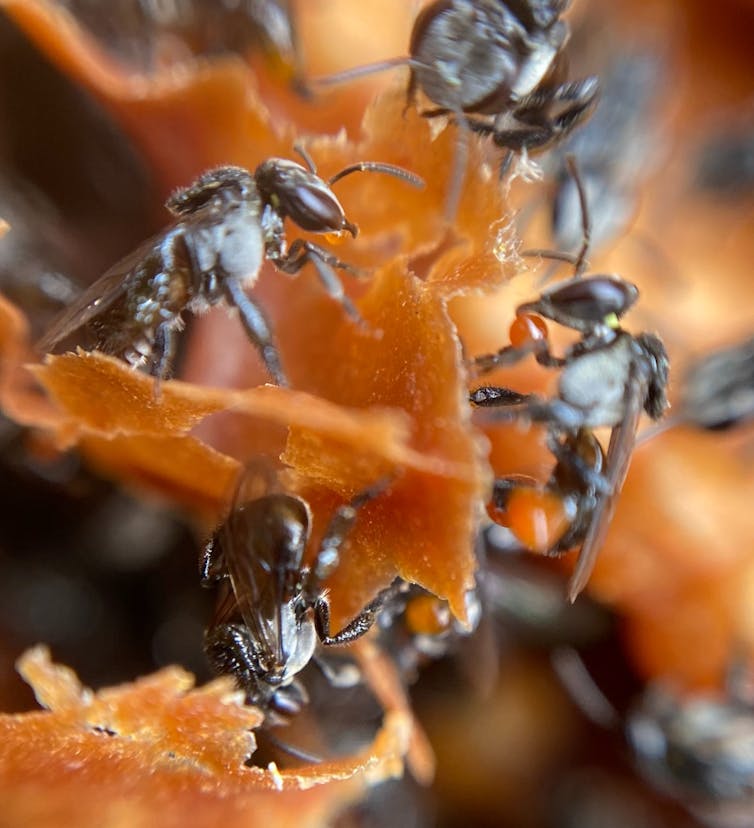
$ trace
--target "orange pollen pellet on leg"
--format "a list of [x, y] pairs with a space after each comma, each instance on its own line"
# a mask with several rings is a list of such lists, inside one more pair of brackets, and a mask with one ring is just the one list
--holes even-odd
[[548, 329], [545, 321], [540, 317], [534, 314], [527, 313], [517, 314], [508, 331], [511, 344], [517, 348], [529, 345], [538, 342], [543, 342], [547, 340], [548, 336]]
[[548, 490], [522, 487], [511, 492], [507, 502], [507, 523], [512, 533], [530, 550], [541, 554], [553, 549], [568, 527], [570, 522], [567, 506], [562, 498]]

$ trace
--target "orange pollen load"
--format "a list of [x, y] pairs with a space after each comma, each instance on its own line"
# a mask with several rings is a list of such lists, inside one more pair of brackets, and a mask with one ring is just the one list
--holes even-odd
[[545, 321], [540, 317], [534, 314], [527, 313], [523, 313], [516, 316], [510, 327], [509, 334], [511, 344], [516, 348], [523, 347], [538, 342], [547, 340], [548, 336], [548, 329]]
[[450, 623], [450, 613], [446, 602], [432, 595], [420, 595], [411, 599], [406, 605], [405, 618], [408, 629], [414, 634], [423, 635], [438, 635], [448, 630]]
[[526, 487], [512, 490], [507, 499], [507, 526], [524, 546], [536, 553], [543, 554], [554, 548], [569, 526], [570, 522], [567, 505], [561, 497], [551, 491]]

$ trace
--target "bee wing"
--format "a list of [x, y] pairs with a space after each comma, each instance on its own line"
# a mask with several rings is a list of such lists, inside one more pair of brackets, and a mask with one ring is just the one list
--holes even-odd
[[278, 652], [280, 636], [278, 620], [279, 612], [279, 600], [274, 568], [270, 563], [268, 551], [260, 530], [260, 520], [263, 516], [262, 500], [257, 500], [234, 509], [220, 531], [220, 539], [238, 613], [262, 651], [269, 653]]
[[226, 581], [221, 586], [221, 590], [220, 595], [216, 604], [212, 622], [212, 626], [217, 626], [231, 622], [236, 619], [238, 612], [238, 606], [233, 589]]
[[308, 540], [311, 517], [308, 505], [299, 497], [282, 492], [271, 462], [261, 458], [245, 468], [237, 482], [229, 515], [216, 533], [215, 542], [232, 587], [230, 604], [225, 606], [223, 596], [217, 606], [216, 623], [221, 623], [220, 618], [240, 617], [261, 652], [280, 665], [286, 662], [285, 642], [291, 637], [292, 601], [301, 590], [302, 556]]
[[599, 495], [573, 572], [568, 585], [568, 597], [572, 603], [586, 585], [592, 572], [598, 555], [603, 545], [615, 508], [618, 496], [622, 488], [629, 468], [646, 391], [646, 384], [642, 379], [635, 363], [632, 367], [626, 389], [624, 417], [620, 423], [612, 429], [607, 454], [605, 469], [605, 477], [608, 485], [607, 491]]
[[58, 343], [109, 309], [124, 296], [128, 283], [128, 278], [161, 241], [165, 232], [149, 239], [110, 268], [80, 295], [77, 300], [58, 317], [36, 346], [39, 353], [50, 353]]

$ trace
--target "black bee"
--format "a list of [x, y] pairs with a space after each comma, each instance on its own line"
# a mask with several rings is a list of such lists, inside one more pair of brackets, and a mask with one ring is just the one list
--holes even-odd
[[382, 592], [339, 632], [331, 635], [329, 604], [322, 583], [338, 566], [340, 550], [362, 507], [385, 490], [383, 483], [367, 490], [336, 510], [327, 528], [311, 567], [303, 562], [312, 527], [312, 514], [305, 499], [276, 490], [266, 482], [261, 492], [252, 493], [251, 500], [244, 497], [255, 481], [247, 475], [241, 482], [229, 515], [207, 544], [201, 564], [202, 584], [209, 587], [225, 581], [213, 621], [205, 636], [205, 652], [216, 673], [234, 675], [248, 702], [267, 711], [271, 724], [297, 713], [307, 701], [306, 693], [295, 677], [315, 656], [318, 643], [328, 646], [350, 643], [370, 629], [384, 603], [394, 590], [390, 587]]
[[754, 337], [749, 337], [737, 344], [720, 349], [706, 355], [695, 362], [688, 368], [681, 382], [680, 398], [674, 409], [676, 413], [656, 429], [660, 430], [680, 424], [685, 424], [710, 431], [719, 431], [736, 427], [754, 419]]
[[[640, 296], [636, 286], [614, 275], [581, 275], [588, 251], [590, 222], [586, 195], [574, 160], [568, 162], [576, 184], [582, 209], [583, 243], [575, 263], [575, 277], [543, 292], [536, 300], [522, 304], [516, 310], [517, 318], [526, 323], [527, 334], [522, 344], [502, 347], [498, 352], [475, 358], [471, 367], [479, 374], [517, 362], [531, 353], [541, 365], [560, 369], [557, 397], [549, 398], [523, 394], [497, 386], [482, 386], [471, 393], [470, 401], [477, 406], [497, 408], [494, 419], [523, 418], [548, 425], [548, 446], [559, 461], [549, 487], [565, 499], [576, 496], [575, 525], [547, 552], [555, 554], [566, 549], [565, 543], [581, 544], [578, 560], [569, 584], [569, 597], [573, 601], [586, 584], [607, 531], [614, 507], [628, 471], [642, 409], [654, 420], [659, 420], [668, 406], [666, 391], [670, 364], [662, 340], [650, 333], [632, 334], [621, 327], [620, 320]], [[546, 328], [541, 316], [582, 334], [560, 357], [550, 352]], [[604, 463], [591, 429], [611, 428], [609, 445]], [[505, 481], [499, 484], [504, 494]]]
[[[396, 66], [408, 65], [412, 71], [407, 95], [411, 101], [420, 89], [437, 108], [423, 114], [428, 117], [449, 114], [462, 126], [491, 137], [496, 145], [509, 151], [502, 166], [507, 169], [512, 152], [543, 148], [564, 136], [587, 115], [598, 94], [598, 81], [594, 76], [575, 82], [556, 82], [563, 50], [569, 35], [567, 24], [560, 19], [570, 0], [436, 0], [421, 11], [413, 25], [408, 56], [350, 70], [314, 82], [313, 86], [332, 84]], [[448, 197], [447, 215], [455, 215], [464, 171], [467, 148], [466, 131], [459, 134], [456, 167]]]
[[239, 167], [220, 167], [204, 173], [191, 186], [177, 191], [165, 204], [176, 219], [173, 224], [112, 267], [58, 318], [37, 347], [45, 353], [83, 327], [94, 333], [94, 348], [126, 358], [134, 367], [146, 363], [158, 381], [168, 376], [176, 346], [176, 334], [183, 328], [182, 311], [200, 312], [224, 300], [239, 311], [242, 324], [253, 344], [257, 347], [272, 378], [280, 385], [287, 384], [269, 326], [260, 308], [244, 292], [253, 285], [266, 258], [280, 271], [293, 274], [311, 261], [330, 296], [340, 301], [351, 318], [359, 320], [358, 312], [345, 295], [334, 267], [353, 272], [353, 268], [314, 243], [297, 238], [288, 249], [283, 221], [288, 217], [305, 232], [358, 234], [331, 189], [332, 183], [355, 171], [373, 171], [394, 175], [417, 187], [423, 185], [419, 178], [400, 168], [374, 162], [352, 164], [327, 181], [319, 177], [309, 157], [301, 150], [309, 169], [289, 160], [274, 157], [260, 164], [253, 173]]
[[[629, 713], [626, 728], [627, 736], [640, 770], [654, 786], [674, 797], [711, 824], [750, 824], [754, 808], [754, 708], [751, 697], [734, 686], [728, 688], [726, 695], [691, 694], [684, 698], [657, 684], [649, 688]], [[748, 815], [744, 822], [728, 822], [725, 815], [732, 816], [737, 812]]]
[[482, 370], [515, 362], [532, 351], [539, 363], [560, 368], [557, 396], [549, 399], [533, 395], [520, 395], [507, 389], [491, 386], [478, 388], [470, 395], [474, 405], [499, 407], [495, 418], [524, 417], [531, 421], [547, 423], [552, 447], [562, 434], [566, 439], [560, 449], [559, 463], [563, 463], [563, 451], [572, 456], [566, 463], [578, 472], [586, 466], [577, 451], [569, 451], [580, 430], [604, 427], [612, 429], [604, 471], [584, 475], [585, 488], [597, 499], [585, 530], [578, 561], [569, 586], [569, 595], [572, 601], [585, 586], [607, 529], [616, 499], [627, 473], [642, 409], [655, 421], [661, 417], [667, 406], [668, 357], [661, 340], [652, 334], [633, 335], [620, 327], [619, 320], [638, 297], [637, 287], [615, 276], [595, 275], [571, 280], [543, 293], [537, 300], [524, 304], [517, 309], [518, 314], [538, 314], [580, 332], [583, 336], [560, 357], [551, 353], [546, 339], [533, 340], [530, 347], [505, 347], [497, 354], [480, 357], [475, 364]]
[[661, 88], [662, 62], [658, 56], [646, 50], [634, 50], [617, 55], [600, 76], [601, 94], [588, 121], [564, 140], [557, 150], [554, 174], [555, 188], [551, 216], [552, 236], [557, 250], [571, 251], [577, 248], [581, 240], [579, 217], [580, 194], [568, 164], [571, 157], [577, 160], [590, 213], [593, 218], [591, 241], [595, 247], [607, 244], [623, 232], [629, 223], [635, 210], [639, 184], [652, 168], [652, 160], [657, 153], [658, 137], [652, 115]]
[[552, 652], [553, 668], [568, 694], [584, 715], [597, 725], [623, 734], [639, 771], [653, 788], [675, 799], [707, 825], [725, 827], [751, 825], [754, 809], [754, 705], [744, 663], [735, 662], [729, 671], [725, 691], [718, 693], [696, 691], [681, 693], [658, 681], [651, 682], [625, 712], [619, 712], [595, 681], [580, 654], [574, 648], [566, 647]]

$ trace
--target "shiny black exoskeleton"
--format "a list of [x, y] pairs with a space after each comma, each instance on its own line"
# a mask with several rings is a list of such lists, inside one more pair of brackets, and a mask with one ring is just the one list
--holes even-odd
[[[639, 296], [637, 287], [615, 276], [594, 275], [574, 278], [543, 293], [537, 300], [522, 305], [516, 310], [520, 314], [538, 314], [580, 332], [582, 337], [561, 356], [551, 353], [546, 339], [535, 340], [528, 346], [516, 348], [509, 346], [474, 361], [478, 371], [488, 371], [498, 366], [513, 364], [531, 352], [542, 365], [560, 368], [557, 396], [552, 398], [512, 394], [509, 389], [492, 386], [478, 388], [470, 396], [475, 406], [496, 407], [495, 419], [523, 418], [547, 424], [551, 448], [564, 436], [561, 448], [573, 457], [566, 464], [578, 472], [583, 465], [577, 451], [568, 451], [569, 443], [575, 441], [580, 430], [606, 427], [612, 429], [602, 481], [593, 491], [598, 500], [590, 510], [586, 528], [577, 533], [583, 540], [577, 564], [569, 586], [569, 595], [573, 601], [587, 581], [608, 526], [615, 500], [627, 473], [642, 409], [655, 421], [661, 417], [667, 406], [668, 357], [660, 338], [648, 333], [632, 335], [620, 326], [619, 320]], [[588, 490], [599, 478], [590, 473], [584, 476], [584, 485]], [[562, 454], [558, 456], [559, 464], [565, 462]]]
[[[598, 81], [594, 76], [575, 82], [559, 82], [560, 60], [570, 31], [561, 17], [570, 0], [436, 0], [421, 11], [414, 24], [409, 45], [409, 56], [351, 70], [320, 80], [318, 84], [329, 84], [361, 76], [370, 72], [402, 65], [410, 65], [409, 100], [420, 90], [437, 107], [423, 114], [428, 117], [449, 114], [460, 124], [480, 134], [489, 135], [497, 146], [509, 150], [504, 166], [509, 165], [511, 152], [543, 148], [564, 136], [587, 115], [598, 94]], [[466, 133], [459, 134], [456, 171], [451, 183], [447, 213], [452, 216], [455, 212], [465, 165]]]
[[293, 275], [311, 261], [330, 296], [340, 301], [351, 317], [358, 320], [358, 313], [346, 296], [334, 269], [354, 270], [313, 242], [297, 239], [288, 247], [283, 223], [287, 217], [304, 230], [317, 233], [358, 233], [330, 188], [335, 181], [355, 171], [377, 171], [397, 176], [416, 186], [422, 186], [419, 178], [397, 167], [366, 161], [347, 167], [327, 182], [318, 176], [307, 154], [302, 153], [310, 168], [286, 159], [274, 158], [261, 163], [253, 173], [239, 167], [222, 167], [205, 172], [192, 185], [175, 193], [165, 204], [177, 220], [159, 236], [152, 238], [105, 273], [62, 314], [38, 345], [39, 350], [46, 353], [83, 327], [93, 334], [93, 347], [110, 354], [122, 356], [134, 366], [146, 363], [158, 380], [168, 376], [176, 346], [176, 334], [183, 328], [182, 311], [201, 312], [223, 300], [238, 309], [243, 327], [261, 355], [271, 376], [279, 385], [287, 384], [270, 328], [260, 308], [244, 292], [255, 283], [265, 258], [279, 270]]
[[207, 544], [201, 564], [201, 575], [204, 586], [224, 585], [213, 621], [205, 636], [205, 652], [216, 673], [233, 675], [249, 702], [267, 711], [273, 724], [277, 718], [296, 714], [307, 701], [305, 690], [296, 680], [297, 675], [315, 656], [316, 644], [329, 645], [347, 644], [364, 634], [372, 625], [391, 588], [384, 591], [341, 631], [331, 635], [329, 605], [322, 583], [338, 566], [341, 548], [362, 507], [385, 489], [381, 485], [362, 493], [335, 511], [311, 566], [303, 562], [313, 523], [310, 508], [304, 498], [273, 490], [243, 502], [243, 480], [231, 512]]

